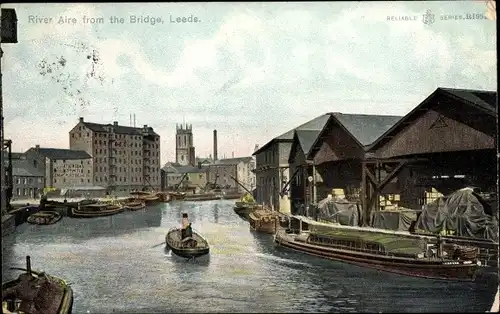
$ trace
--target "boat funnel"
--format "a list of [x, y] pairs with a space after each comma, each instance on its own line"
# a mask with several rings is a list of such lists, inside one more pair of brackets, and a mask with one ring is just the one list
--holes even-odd
[[182, 216], [182, 228], [186, 228], [189, 224], [188, 215], [187, 213], [183, 213]]

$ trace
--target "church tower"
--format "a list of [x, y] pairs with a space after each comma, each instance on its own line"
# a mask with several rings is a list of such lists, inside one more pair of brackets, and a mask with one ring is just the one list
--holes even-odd
[[176, 162], [182, 165], [190, 165], [195, 166], [196, 161], [195, 160], [195, 149], [193, 145], [193, 140], [192, 125], [184, 124], [176, 125]]

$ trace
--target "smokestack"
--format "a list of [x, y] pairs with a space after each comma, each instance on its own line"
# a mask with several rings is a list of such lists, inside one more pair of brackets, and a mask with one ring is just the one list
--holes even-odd
[[132, 121], [132, 114], [130, 114], [130, 126], [132, 127], [133, 126]]
[[232, 158], [234, 158], [234, 150], [232, 153]]
[[216, 161], [218, 157], [217, 154], [218, 154], [217, 149], [217, 130], [214, 130], [213, 133], [213, 147], [214, 161]]
[[135, 129], [136, 125], [136, 116], [137, 115], [133, 114], [133, 126]]

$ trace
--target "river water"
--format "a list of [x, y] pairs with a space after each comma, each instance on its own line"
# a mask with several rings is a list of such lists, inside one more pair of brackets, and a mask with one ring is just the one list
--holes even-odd
[[[144, 211], [122, 213], [114, 216], [88, 219], [64, 218], [55, 225], [41, 226], [26, 224], [19, 226], [15, 233], [3, 238], [2, 281], [14, 279], [19, 273], [8, 269], [13, 266], [24, 266], [26, 254], [32, 256], [32, 267], [60, 277], [71, 283], [75, 294], [73, 313], [154, 313], [177, 312], [462, 312], [483, 312], [490, 309], [498, 282], [494, 274], [474, 283], [442, 282], [401, 276], [304, 255], [273, 246], [272, 236], [252, 233], [247, 224], [232, 211], [233, 201], [219, 200], [203, 202], [175, 202], [153, 206]], [[165, 250], [163, 242], [166, 230], [179, 224], [182, 212], [188, 213], [195, 229], [205, 236], [211, 244], [210, 257], [187, 262]]]

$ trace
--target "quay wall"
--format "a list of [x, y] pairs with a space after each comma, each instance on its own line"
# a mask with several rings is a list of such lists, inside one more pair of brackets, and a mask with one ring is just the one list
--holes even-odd
[[16, 225], [15, 224], [15, 217], [14, 215], [4, 214], [6, 215], [2, 215], [2, 237], [10, 234], [14, 232], [15, 230]]

